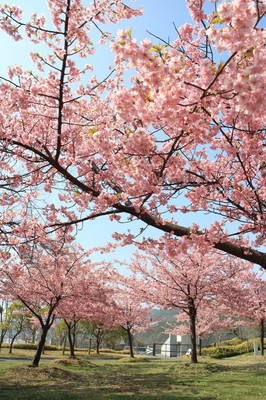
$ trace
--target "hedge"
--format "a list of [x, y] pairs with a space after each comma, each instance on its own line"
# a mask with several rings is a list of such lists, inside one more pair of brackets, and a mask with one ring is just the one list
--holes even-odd
[[[16, 343], [13, 345], [13, 349], [20, 349], [33, 350], [37, 350], [37, 343]], [[129, 350], [122, 350], [104, 349], [100, 349], [100, 353], [110, 353], [125, 354], [129, 354]], [[45, 345], [45, 350], [47, 351], [51, 350], [56, 351], [62, 351], [62, 347], [51, 345]], [[9, 348], [10, 345], [7, 343], [3, 343], [1, 348]], [[83, 348], [81, 349], [77, 348], [74, 350], [79, 351], [84, 351], [88, 352], [88, 349]], [[64, 349], [69, 352], [69, 350], [68, 346]], [[95, 349], [91, 349], [91, 352], [95, 352]]]
[[246, 353], [253, 351], [253, 343], [256, 342], [259, 347], [260, 342], [259, 339], [254, 339], [248, 343], [248, 349], [247, 346], [247, 342], [245, 341], [238, 344], [233, 344], [238, 342], [238, 340], [235, 340], [235, 342], [231, 341], [222, 342], [220, 346], [218, 347], [213, 347], [203, 348], [202, 351], [202, 355], [220, 359], [226, 357], [230, 357]]
[[[13, 349], [22, 349], [33, 350], [37, 350], [37, 343], [14, 343], [13, 345]], [[45, 350], [53, 350], [58, 351], [56, 350], [61, 350], [61, 348], [57, 346], [49, 345], [45, 345]], [[8, 348], [11, 346], [7, 343], [3, 343], [2, 346], [2, 348]]]

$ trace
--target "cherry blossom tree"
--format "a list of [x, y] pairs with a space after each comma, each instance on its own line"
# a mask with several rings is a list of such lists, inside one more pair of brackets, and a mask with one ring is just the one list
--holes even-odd
[[60, 303], [57, 310], [57, 315], [64, 320], [64, 322], [67, 328], [67, 333], [70, 351], [70, 358], [76, 358], [75, 354], [76, 332], [79, 323], [89, 321], [105, 321], [105, 326], [110, 318], [109, 314], [110, 304], [110, 290], [107, 286], [109, 275], [109, 271], [104, 268], [98, 268], [97, 263], [87, 263], [82, 269], [77, 271], [78, 276], [76, 278], [72, 289], [74, 296], [70, 296]]
[[260, 330], [260, 352], [263, 357], [264, 355], [264, 342], [265, 330], [266, 310], [265, 291], [266, 287], [265, 274], [257, 273], [253, 273], [250, 278], [248, 284], [248, 288], [249, 296], [246, 303], [247, 311], [246, 317], [249, 313], [249, 318], [256, 321], [259, 326]]
[[[210, 246], [200, 247], [196, 245], [191, 246], [188, 240], [179, 241], [169, 238], [165, 240], [153, 241], [146, 248], [146, 252], [142, 254], [137, 254], [129, 266], [134, 273], [132, 282], [137, 281], [134, 287], [143, 297], [143, 301], [149, 301], [156, 305], [166, 309], [173, 308], [177, 308], [183, 313], [187, 314], [192, 347], [191, 358], [191, 363], [197, 363], [196, 335], [197, 319], [198, 313], [210, 305], [213, 301], [217, 301], [219, 294], [226, 286], [228, 281], [235, 276], [237, 271], [242, 268], [239, 260], [235, 260], [216, 251], [211, 251]], [[138, 279], [139, 273], [142, 276]]]
[[[86, 325], [87, 330], [95, 344], [95, 347], [96, 355], [100, 355], [100, 347], [104, 339], [105, 335], [109, 328], [102, 323], [103, 322], [98, 322], [95, 320], [96, 321], [92, 322], [87, 321], [87, 327]], [[89, 354], [90, 352], [91, 348], [90, 350], [89, 348]], [[99, 320], [101, 319], [100, 317]]]
[[264, 272], [255, 272], [252, 270], [247, 270], [243, 276], [238, 277], [238, 285], [232, 285], [232, 282], [228, 282], [229, 288], [227, 292], [224, 289], [224, 304], [231, 310], [231, 314], [239, 317], [245, 320], [246, 324], [251, 321], [256, 323], [259, 328], [260, 334], [260, 350], [262, 357], [264, 354], [264, 338], [265, 332], [264, 327], [266, 316], [266, 309], [265, 292], [266, 284]]
[[[0, 92], [1, 96], [0, 119], [1, 172], [2, 236], [25, 228], [22, 222], [25, 212], [15, 215], [12, 209], [22, 201], [23, 210], [33, 204], [38, 191], [52, 192], [55, 187], [60, 188], [61, 207], [56, 207], [53, 200], [43, 211], [50, 227], [71, 225], [104, 215], [119, 220], [123, 214], [141, 220], [144, 224], [177, 237], [203, 236], [213, 247], [266, 268], [266, 254], [261, 246], [265, 245], [265, 100], [265, 33], [261, 27], [266, 8], [265, 0], [200, 1], [186, 0], [194, 23], [177, 28], [176, 39], [170, 43], [162, 38], [159, 45], [146, 38], [138, 44], [130, 29], [118, 32], [117, 39], [104, 30], [104, 23], [115, 23], [123, 19], [142, 14], [128, 2], [110, 0], [88, 4], [81, 0], [48, 0], [47, 5], [50, 17], [38, 16], [35, 12], [29, 21], [24, 21], [20, 7], [5, 4], [1, 6], [0, 28], [17, 41], [25, 38], [33, 44], [41, 44], [47, 47], [43, 53], [31, 52], [32, 67], [30, 71], [19, 65], [10, 66], [6, 76], [1, 77]], [[113, 68], [105, 79], [99, 79], [93, 70], [92, 63], [95, 47], [91, 40], [93, 29], [99, 32], [101, 42], [110, 42], [115, 59]], [[204, 217], [204, 223], [181, 226], [178, 220], [186, 213]], [[115, 236], [129, 243], [132, 237], [130, 233], [127, 237]], [[206, 13], [204, 5], [213, 6], [213, 12]], [[203, 212], [214, 217], [211, 221]], [[19, 192], [27, 194], [22, 200]]]
[[94, 343], [96, 355], [99, 356], [100, 354], [100, 349], [103, 344], [108, 348], [112, 348], [118, 341], [124, 340], [127, 336], [121, 327], [108, 326], [96, 321], [92, 322], [88, 321], [81, 321], [81, 326], [85, 335], [89, 335], [89, 340], [88, 353], [90, 356], [92, 348], [92, 344]]
[[148, 306], [147, 304], [144, 304], [141, 296], [138, 296], [138, 291], [134, 290], [136, 289], [129, 286], [132, 282], [131, 278], [127, 286], [127, 280], [123, 276], [119, 276], [119, 274], [115, 274], [116, 278], [119, 283], [119, 281], [124, 284], [119, 286], [115, 291], [115, 295], [113, 299], [113, 315], [114, 325], [122, 328], [126, 333], [128, 341], [129, 347], [130, 357], [134, 359], [133, 336], [134, 332], [139, 332], [148, 330], [154, 323], [151, 319], [151, 310], [152, 306]]
[[74, 317], [72, 320], [66, 319], [64, 319], [64, 322], [67, 328], [67, 332], [68, 340], [70, 351], [70, 358], [76, 358], [75, 353], [76, 335], [77, 323], [78, 325], [79, 320]]
[[[244, 324], [244, 321], [236, 318], [232, 312], [231, 308], [225, 306], [222, 298], [216, 295], [216, 298], [203, 304], [199, 307], [197, 311], [196, 324], [196, 330], [199, 340], [199, 349], [198, 354], [201, 355], [202, 347], [202, 341], [210, 335], [213, 334], [217, 336], [229, 330], [230, 331]], [[171, 332], [176, 332], [181, 335], [189, 334], [189, 316], [183, 312], [179, 312], [177, 316], [177, 324], [171, 326]]]
[[80, 252], [79, 248], [75, 249], [69, 246], [64, 246], [58, 241], [54, 240], [49, 242], [44, 246], [34, 244], [32, 253], [28, 254], [29, 246], [25, 254], [25, 247], [18, 248], [18, 253], [14, 254], [10, 254], [8, 261], [1, 268], [1, 285], [0, 289], [3, 294], [11, 299], [20, 301], [32, 314], [34, 323], [39, 325], [41, 329], [41, 337], [32, 364], [33, 367], [38, 367], [41, 356], [45, 343], [47, 334], [55, 319], [59, 304], [67, 299], [75, 297], [75, 288], [77, 284], [76, 278], [80, 280], [81, 271], [84, 260], [84, 254]]

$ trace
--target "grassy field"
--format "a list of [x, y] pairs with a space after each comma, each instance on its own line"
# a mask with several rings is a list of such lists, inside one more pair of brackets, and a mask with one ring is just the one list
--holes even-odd
[[[126, 357], [119, 360], [90, 359], [83, 354], [78, 360], [69, 360], [65, 357], [52, 361], [43, 361], [39, 368], [31, 368], [28, 361], [0, 361], [0, 399], [9, 400], [35, 400], [39, 399], [62, 400], [88, 399], [97, 400], [151, 400], [155, 399], [166, 400], [178, 399], [183, 400], [193, 399], [210, 400], [218, 399], [229, 400], [248, 400], [266, 399], [266, 359], [259, 356], [239, 356], [221, 360], [201, 358], [198, 365], [190, 365], [186, 359], [153, 359], [137, 358], [133, 363]], [[46, 357], [55, 356], [47, 353]], [[18, 356], [17, 352], [13, 357]]]

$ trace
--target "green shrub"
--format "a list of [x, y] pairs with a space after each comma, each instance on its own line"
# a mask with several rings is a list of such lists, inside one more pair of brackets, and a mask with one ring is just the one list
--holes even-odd
[[[13, 349], [21, 349], [32, 350], [36, 350], [38, 344], [34, 343], [16, 343], [13, 345]], [[54, 351], [60, 350], [60, 347], [51, 345], [45, 345], [45, 350], [56, 350]], [[9, 344], [7, 343], [3, 343], [2, 347], [5, 348], [9, 348]]]
[[259, 347], [260, 341], [259, 339], [255, 339], [251, 341], [247, 344], [247, 342], [236, 338], [236, 339], [231, 340], [222, 342], [220, 346], [218, 347], [209, 347], [202, 349], [202, 355], [203, 355], [219, 359], [219, 358], [230, 357], [246, 353], [253, 351], [253, 343], [256, 342]]
[[100, 349], [100, 353], [109, 353], [124, 354], [129, 354], [129, 350], [116, 350], [112, 349], [104, 348], [102, 349]]
[[224, 341], [220, 342], [221, 346], [234, 346], [239, 345], [243, 343], [244, 343], [243, 340], [237, 337], [232, 339]]
[[36, 350], [37, 348], [37, 344], [35, 343], [15, 343], [13, 346], [14, 349], [19, 349]]
[[213, 347], [207, 348], [202, 350], [202, 355], [208, 356], [213, 358], [217, 358], [217, 359], [221, 358], [234, 356], [240, 354], [231, 347], [233, 346], [226, 346], [228, 347], [222, 346], [224, 347]]

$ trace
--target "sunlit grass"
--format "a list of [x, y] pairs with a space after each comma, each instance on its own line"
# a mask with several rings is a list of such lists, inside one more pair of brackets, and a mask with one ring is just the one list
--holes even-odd
[[[95, 351], [91, 351], [89, 356], [88, 350], [84, 349], [79, 349], [75, 351], [76, 357], [107, 358], [105, 357], [112, 358], [119, 358], [128, 357], [128, 354], [124, 354], [121, 352], [108, 352], [107, 350], [101, 351], [98, 356]], [[12, 354], [9, 354], [9, 349], [5, 347], [1, 349], [0, 358], [14, 358], [12, 359], [21, 358], [33, 359], [36, 350], [26, 349], [14, 348]], [[46, 359], [55, 358], [64, 359], [70, 355], [67, 349], [64, 355], [61, 351], [47, 349], [42, 355], [42, 359]]]
[[208, 400], [250, 400], [265, 399], [266, 371], [266, 360], [259, 356], [239, 356], [221, 360], [216, 360], [205, 358], [200, 358], [200, 364], [192, 365], [185, 359], [180, 360], [174, 359], [151, 359], [139, 358], [131, 363], [128, 357], [121, 360], [97, 360], [84, 356], [76, 360], [70, 360], [65, 357], [53, 362], [43, 362], [39, 368], [31, 368], [20, 362], [1, 361], [0, 366], [0, 399], [11, 400], [30, 399], [35, 400], [39, 399], [62, 400], [68, 399], [119, 400], [151, 400], [155, 399], [166, 400], [176, 399], [181, 400], [195, 399]]

